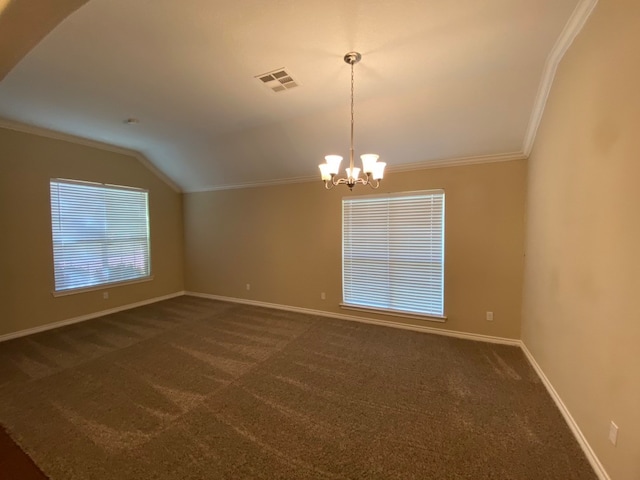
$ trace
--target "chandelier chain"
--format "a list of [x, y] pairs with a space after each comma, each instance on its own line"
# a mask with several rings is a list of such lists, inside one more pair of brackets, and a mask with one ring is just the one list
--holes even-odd
[[351, 70], [351, 127], [350, 150], [350, 168], [353, 169], [354, 165], [354, 65], [354, 61], [350, 62]]

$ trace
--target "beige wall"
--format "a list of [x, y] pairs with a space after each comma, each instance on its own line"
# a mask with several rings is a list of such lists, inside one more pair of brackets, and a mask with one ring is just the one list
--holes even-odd
[[[2, 318], [0, 322], [0, 335], [31, 328], [137, 302], [183, 290], [182, 196], [171, 189], [133, 157], [58, 140], [0, 128], [0, 223], [2, 230], [0, 237], [0, 307]], [[53, 298], [53, 266], [49, 193], [49, 179], [57, 177], [133, 186], [149, 190], [151, 246], [153, 281], [109, 288], [110, 299], [102, 299], [102, 290]]]
[[[345, 186], [325, 192], [321, 181], [312, 183], [185, 194], [185, 255], [186, 289], [190, 291], [339, 313], [367, 316], [338, 308], [341, 298], [341, 198], [349, 193]], [[519, 338], [524, 234], [525, 160], [497, 163], [422, 170], [416, 172], [390, 173], [378, 193], [444, 188], [446, 195], [445, 310], [448, 320], [443, 324], [421, 320], [413, 321], [384, 316], [370, 317], [508, 338]], [[494, 311], [495, 319], [492, 323], [485, 320], [485, 311]], [[372, 190], [360, 187], [352, 194], [371, 194]], [[320, 292], [326, 292], [326, 301], [320, 299]], [[251, 283], [250, 292], [244, 287]]]
[[[636, 0], [600, 0], [594, 13], [561, 62], [529, 163], [528, 212], [523, 318], [523, 340], [554, 386], [613, 480], [640, 480], [640, 296], [640, 50], [640, 3]], [[614, 420], [620, 428], [618, 446], [608, 443], [609, 422]]]

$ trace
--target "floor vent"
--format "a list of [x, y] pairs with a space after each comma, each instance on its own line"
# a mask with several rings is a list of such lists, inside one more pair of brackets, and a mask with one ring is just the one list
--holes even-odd
[[258, 75], [255, 76], [262, 84], [274, 92], [282, 92], [299, 86], [299, 82], [295, 81], [291, 75], [283, 68], [281, 68], [276, 70]]

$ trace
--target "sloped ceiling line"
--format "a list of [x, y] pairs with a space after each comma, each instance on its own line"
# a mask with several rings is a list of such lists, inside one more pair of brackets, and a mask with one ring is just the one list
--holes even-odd
[[0, 118], [0, 128], [36, 135], [56, 140], [59, 140], [111, 152], [130, 156], [134, 158], [170, 187], [175, 193], [183, 193], [179, 186], [160, 170], [142, 153], [138, 151], [96, 141], [56, 131], [12, 121]]
[[[28, 2], [11, 0], [0, 0], [0, 81], [6, 76], [17, 63], [51, 31], [61, 22], [89, 0], [58, 0], [54, 2], [50, 0], [32, 0]], [[29, 28], [25, 28], [27, 22]]]

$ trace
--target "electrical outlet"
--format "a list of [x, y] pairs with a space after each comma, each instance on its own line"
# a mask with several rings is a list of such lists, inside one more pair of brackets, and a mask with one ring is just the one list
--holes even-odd
[[109, 300], [109, 292], [103, 292], [103, 299], [107, 300], [108, 298]]
[[326, 300], [326, 296], [325, 292], [321, 292], [320, 296], [321, 300]]
[[246, 285], [246, 290], [249, 291], [251, 290], [251, 286], [248, 282]]
[[493, 312], [487, 311], [486, 314], [486, 320], [488, 321], [492, 321], [494, 320], [494, 316]]
[[617, 443], [617, 439], [619, 427], [612, 421], [611, 420], [609, 434], [609, 439], [611, 443], [615, 446]]

